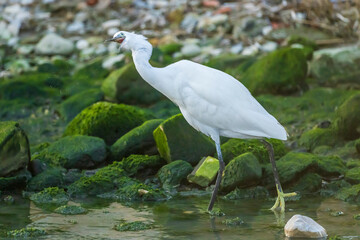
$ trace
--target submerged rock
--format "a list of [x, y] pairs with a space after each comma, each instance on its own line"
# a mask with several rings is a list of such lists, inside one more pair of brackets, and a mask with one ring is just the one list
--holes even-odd
[[255, 184], [261, 179], [262, 175], [262, 169], [260, 164], [256, 157], [251, 153], [245, 153], [233, 159], [229, 163], [225, 168], [222, 181], [220, 185], [220, 190], [228, 192], [237, 187], [241, 187], [248, 186]]
[[65, 206], [61, 206], [55, 209], [54, 212], [57, 213], [65, 215], [75, 215], [87, 213], [87, 209], [84, 208], [80, 206], [72, 205], [63, 205]]
[[6, 122], [0, 122], [0, 177], [4, 177], [11, 173], [23, 168], [24, 168], [28, 165], [30, 158], [29, 144], [28, 139], [24, 131], [17, 122], [8, 121]]
[[136, 221], [132, 222], [125, 222], [118, 224], [117, 223], [114, 227], [114, 229], [121, 232], [130, 231], [140, 231], [150, 229], [152, 228], [152, 224], [146, 223], [142, 221]]
[[46, 55], [68, 55], [72, 53], [74, 49], [74, 45], [72, 41], [65, 39], [58, 35], [53, 33], [49, 33], [48, 35], [44, 36], [36, 46], [36, 53]]
[[238, 217], [236, 217], [232, 219], [227, 219], [222, 221], [222, 223], [228, 226], [238, 226], [244, 224], [244, 221]]
[[164, 166], [158, 171], [157, 175], [160, 181], [163, 185], [165, 188], [173, 186], [176, 186], [180, 184], [182, 180], [184, 180], [187, 176], [193, 169], [193, 167], [187, 162], [182, 160], [178, 160], [170, 163]]
[[49, 187], [51, 188], [47, 188], [40, 192], [33, 194], [30, 196], [30, 200], [34, 201], [37, 204], [45, 204], [62, 205], [66, 204], [69, 200], [69, 197], [63, 189], [56, 187]]
[[53, 143], [47, 148], [42, 151], [38, 154], [32, 157], [33, 160], [37, 159], [50, 165], [55, 166], [61, 166], [68, 169], [72, 168], [76, 168], [85, 169], [93, 167], [100, 164], [106, 159], [107, 153], [106, 146], [105, 142], [101, 138], [89, 136], [75, 135], [73, 136], [68, 136], [64, 137]]
[[267, 189], [265, 187], [259, 186], [255, 186], [257, 187], [248, 188], [242, 189], [244, 188], [237, 188], [226, 195], [224, 198], [229, 200], [248, 199], [266, 199], [269, 197], [269, 193]]
[[127, 104], [146, 105], [156, 102], [163, 98], [162, 94], [156, 90], [141, 78], [135, 67], [134, 63], [129, 63], [121, 68], [112, 72], [104, 81], [101, 88], [105, 95], [107, 99], [118, 102]]
[[154, 137], [160, 156], [167, 160], [169, 162], [179, 159], [182, 159], [195, 166], [202, 157], [212, 155], [215, 150], [213, 142], [208, 138], [204, 135], [198, 132], [189, 125], [181, 114], [178, 114], [164, 121], [159, 127], [155, 129], [154, 133]]
[[325, 229], [320, 225], [312, 219], [310, 217], [299, 215], [297, 214], [292, 217], [286, 224], [284, 228], [285, 235], [288, 237], [295, 238], [308, 238], [325, 239], [327, 238], [327, 234]]
[[44, 235], [46, 235], [46, 231], [39, 229], [35, 228], [31, 228], [27, 227], [28, 228], [24, 228], [10, 231], [7, 232], [7, 237], [14, 239], [31, 239], [43, 236]]
[[159, 168], [165, 164], [167, 162], [161, 158], [157, 155], [152, 156], [144, 155], [131, 155], [128, 157], [123, 159], [122, 162], [122, 166], [125, 171], [130, 175], [128, 176], [135, 175], [141, 175], [141, 177], [144, 177], [150, 174], [155, 174]]
[[153, 119], [145, 122], [141, 125], [131, 130], [118, 139], [111, 147], [111, 160], [116, 161], [120, 161], [122, 158], [127, 157], [131, 154], [145, 154], [155, 148], [156, 144], [153, 135], [153, 131], [164, 121], [161, 119]]
[[107, 102], [98, 102], [88, 107], [79, 113], [68, 125], [63, 136], [75, 135], [79, 134], [82, 135], [95, 136], [104, 139], [107, 144], [110, 145], [127, 132], [140, 125], [150, 117], [143, 111], [134, 107], [122, 104], [115, 104]]
[[241, 80], [248, 89], [255, 95], [267, 93], [274, 94], [290, 94], [299, 90], [300, 89], [306, 89], [307, 87], [305, 80], [307, 72], [307, 64], [305, 56], [301, 50], [292, 48], [286, 48], [277, 50], [260, 59], [248, 68]]
[[336, 113], [336, 125], [338, 132], [338, 134], [347, 140], [352, 140], [356, 139], [360, 137], [360, 93], [357, 93], [352, 96], [345, 101], [338, 109]]
[[208, 156], [210, 157], [205, 157], [198, 163], [194, 169], [187, 177], [188, 181], [192, 183], [194, 183], [203, 187], [206, 187], [210, 185], [210, 184], [215, 178], [218, 172], [219, 168], [219, 160], [215, 158]]

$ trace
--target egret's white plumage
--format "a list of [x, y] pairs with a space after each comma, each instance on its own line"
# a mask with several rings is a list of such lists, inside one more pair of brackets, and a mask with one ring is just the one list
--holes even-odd
[[[187, 60], [182, 60], [162, 68], [155, 68], [148, 63], [152, 53], [152, 46], [144, 36], [122, 31], [114, 35], [111, 41], [115, 41], [121, 44], [121, 47], [132, 51], [133, 59], [137, 70], [143, 79], [156, 89], [166, 96], [179, 107], [184, 117], [190, 125], [199, 131], [211, 137], [215, 142], [220, 162], [220, 171], [222, 174], [222, 163], [220, 144], [220, 136], [245, 139], [252, 138], [274, 138], [282, 140], [287, 140], [287, 134], [283, 126], [259, 104], [244, 85], [228, 74], [218, 70]], [[221, 177], [218, 180], [216, 186], [220, 185]], [[216, 197], [217, 187], [214, 193]]]

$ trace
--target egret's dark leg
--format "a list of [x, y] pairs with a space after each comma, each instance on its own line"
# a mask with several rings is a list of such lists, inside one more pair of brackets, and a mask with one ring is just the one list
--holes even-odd
[[215, 142], [217, 152], [219, 163], [219, 169], [215, 186], [208, 208], [208, 211], [211, 211], [213, 208], [216, 198], [220, 185], [222, 178], [223, 172], [225, 168], [225, 164], [223, 160], [221, 151], [220, 142]]
[[296, 196], [296, 193], [284, 193], [280, 182], [279, 176], [276, 165], [274, 155], [274, 150], [272, 144], [268, 142], [265, 140], [261, 140], [261, 141], [265, 146], [267, 148], [271, 164], [276, 186], [277, 191], [278, 195], [277, 199], [274, 205], [271, 209], [271, 210], [275, 210], [277, 207], [281, 207], [281, 212], [284, 212], [285, 210], [285, 202], [284, 197]]

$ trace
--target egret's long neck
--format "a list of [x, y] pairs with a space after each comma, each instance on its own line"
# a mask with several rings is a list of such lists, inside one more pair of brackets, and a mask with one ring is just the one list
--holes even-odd
[[143, 44], [142, 44], [138, 47], [136, 49], [132, 49], [132, 54], [134, 63], [137, 70], [143, 79], [156, 89], [165, 95], [167, 95], [169, 85], [166, 83], [167, 77], [164, 73], [161, 68], [155, 68], [150, 65], [149, 60], [151, 56], [152, 52], [152, 48], [151, 44], [144, 40]]

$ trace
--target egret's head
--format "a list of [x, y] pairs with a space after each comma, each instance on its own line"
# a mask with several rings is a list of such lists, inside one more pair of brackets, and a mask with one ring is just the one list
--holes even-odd
[[146, 41], [146, 37], [137, 34], [124, 31], [118, 31], [120, 32], [116, 32], [113, 36], [114, 37], [105, 41], [112, 41], [120, 44], [120, 48], [130, 50], [135, 50], [138, 48], [139, 48], [145, 44], [150, 44]]

